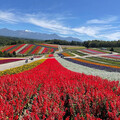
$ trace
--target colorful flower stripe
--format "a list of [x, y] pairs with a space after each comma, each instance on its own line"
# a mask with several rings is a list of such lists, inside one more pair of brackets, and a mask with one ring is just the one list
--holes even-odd
[[41, 53], [41, 54], [46, 53], [46, 52], [48, 49], [49, 48], [44, 48], [44, 49]]
[[[0, 117], [4, 120], [8, 119], [15, 120], [20, 120], [18, 119], [25, 120], [119, 120], [120, 116], [120, 89], [119, 82], [112, 81], [112, 82], [90, 75], [89, 76], [84, 74], [73, 72], [65, 68], [59, 63], [54, 59], [47, 59], [46, 61], [31, 70], [20, 73], [19, 74], [2, 76], [0, 79], [0, 101], [1, 105], [0, 108], [1, 112], [0, 113]], [[26, 112], [23, 112], [23, 108], [24, 110]]]
[[81, 59], [75, 58], [72, 59], [76, 59], [76, 60], [88, 63], [97, 65], [109, 67], [114, 68], [119, 68], [120, 70], [120, 67], [111, 65], [109, 65], [98, 63], [93, 62]]
[[102, 52], [90, 49], [82, 49], [84, 50], [80, 50], [80, 51], [92, 54], [104, 54], [106, 53]]
[[120, 83], [120, 72], [111, 72], [103, 70], [93, 68], [78, 64], [75, 63], [62, 58], [58, 57], [59, 56], [55, 54], [55, 56], [54, 54], [55, 58], [61, 65], [70, 70], [73, 71], [86, 74], [88, 75], [92, 75], [101, 77], [101, 78], [110, 80], [111, 81], [119, 81]]
[[45, 53], [48, 53], [49, 52], [49, 48], [48, 47], [45, 51]]
[[26, 51], [24, 50], [30, 46], [30, 44], [26, 44], [23, 49], [22, 49], [17, 53], [22, 54], [23, 51]]
[[47, 58], [50, 56], [48, 54], [44, 56]]
[[42, 47], [38, 53], [39, 54], [41, 54], [45, 47]]
[[50, 52], [54, 52], [54, 49], [51, 49]]
[[20, 45], [16, 45], [11, 48], [5, 51], [9, 53], [10, 51], [14, 49], [18, 46]]
[[51, 49], [52, 48], [48, 48], [47, 54], [48, 53], [50, 53]]
[[0, 60], [0, 64], [2, 64], [12, 62], [23, 60], [25, 59], [2, 59], [4, 60]]
[[38, 54], [42, 47], [40, 45], [38, 49], [35, 53], [36, 54]]
[[108, 65], [97, 63], [95, 63], [88, 61], [76, 58], [63, 58], [65, 59], [72, 62], [82, 65], [93, 68], [97, 69], [104, 70], [112, 72], [120, 72], [120, 67], [116, 66]]
[[54, 45], [46, 44], [40, 44], [42, 45], [50, 47], [58, 48], [58, 45]]
[[32, 46], [34, 45], [31, 44], [27, 46], [26, 46], [24, 50], [20, 51], [20, 54], [25, 54], [26, 51]]
[[120, 59], [120, 55], [110, 55], [106, 56], [101, 56], [103, 57], [116, 59]]
[[36, 46], [36, 47], [31, 53], [31, 54], [35, 54], [35, 53], [40, 47], [41, 46]]
[[6, 51], [6, 52], [11, 53], [11, 51], [15, 49], [19, 46], [21, 45], [17, 45], [13, 47]]
[[5, 47], [1, 47], [0, 50], [1, 51], [9, 47], [10, 46], [3, 46]]
[[64, 52], [64, 53], [61, 54], [66, 57], [67, 57], [71, 56], [69, 54]]
[[[73, 58], [67, 59], [66, 57], [66, 59], [75, 63], [76, 63], [87, 66], [99, 69], [104, 70], [110, 71], [114, 71], [119, 72], [120, 71], [120, 67], [116, 66], [108, 65], [100, 63], [97, 63], [85, 60], [78, 58]], [[58, 54], [59, 56], [63, 56], [63, 54]]]
[[27, 44], [26, 44], [15, 52], [18, 54], [20, 54], [20, 52], [21, 52], [29, 45]]
[[13, 45], [11, 46], [10, 46], [3, 50], [1, 51], [3, 52], [8, 50], [17, 45]]
[[90, 49], [87, 50], [98, 53], [104, 54], [106, 52], [101, 52], [96, 50]]
[[8, 59], [10, 58], [0, 58], [0, 60]]
[[16, 48], [10, 51], [10, 53], [13, 53], [14, 50], [15, 52], [24, 46], [26, 44], [23, 44], [16, 47]]
[[12, 68], [2, 71], [0, 71], [0, 76], [6, 75], [7, 73], [7, 75], [10, 74], [10, 75], [13, 74], [19, 73], [25, 71], [32, 69], [40, 64], [46, 60], [47, 59], [41, 59], [36, 61], [35, 61], [31, 63], [26, 64], [18, 67]]
[[49, 57], [54, 57], [54, 55], [53, 54], [49, 54]]
[[26, 54], [31, 54], [31, 53], [36, 47], [36, 45], [34, 45], [30, 47], [25, 53]]

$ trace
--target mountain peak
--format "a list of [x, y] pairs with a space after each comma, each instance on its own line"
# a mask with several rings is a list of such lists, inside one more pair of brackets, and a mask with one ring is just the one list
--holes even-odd
[[29, 30], [25, 29], [27, 30], [15, 30], [17, 31], [6, 29], [8, 28], [3, 28], [1, 29], [0, 30], [0, 35], [5, 36], [17, 37], [24, 38], [33, 39], [44, 40], [48, 40], [57, 39], [70, 41], [74, 40], [75, 41], [82, 41], [80, 39], [71, 37], [62, 37], [54, 33], [52, 34], [41, 33], [37, 32], [33, 32]]

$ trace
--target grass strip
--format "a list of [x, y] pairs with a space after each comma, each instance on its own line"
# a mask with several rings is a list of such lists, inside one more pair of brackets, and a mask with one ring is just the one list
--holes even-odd
[[75, 50], [72, 50], [74, 51], [70, 51], [80, 56], [83, 56], [88, 55], [81, 52], [79, 52]]

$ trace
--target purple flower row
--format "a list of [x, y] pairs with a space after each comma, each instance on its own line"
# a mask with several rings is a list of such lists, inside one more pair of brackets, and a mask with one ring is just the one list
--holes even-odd
[[75, 63], [85, 66], [92, 68], [103, 70], [111, 72], [120, 72], [120, 69], [119, 68], [115, 68], [104, 66], [97, 65], [84, 62], [79, 61], [69, 58], [63, 58], [65, 59], [74, 63]]
[[[84, 62], [79, 61], [69, 58], [63, 58], [71, 62], [85, 66], [92, 68], [99, 69], [99, 70], [103, 70], [111, 72], [120, 72], [120, 69], [119, 68], [115, 68], [104, 66], [97, 65]], [[61, 54], [57, 54], [60, 56], [65, 57]]]

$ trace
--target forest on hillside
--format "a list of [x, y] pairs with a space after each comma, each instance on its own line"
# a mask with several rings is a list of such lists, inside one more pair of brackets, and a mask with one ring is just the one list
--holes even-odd
[[40, 40], [30, 39], [22, 38], [10, 37], [0, 36], [0, 46], [10, 45], [21, 44], [25, 44], [29, 43], [27, 44], [42, 43], [47, 43], [52, 44], [65, 45], [84, 46], [88, 48], [91, 47], [95, 48], [106, 47], [120, 47], [120, 40], [116, 41], [110, 41], [96, 40], [80, 41], [74, 41], [60, 40], [56, 39], [50, 40]]

